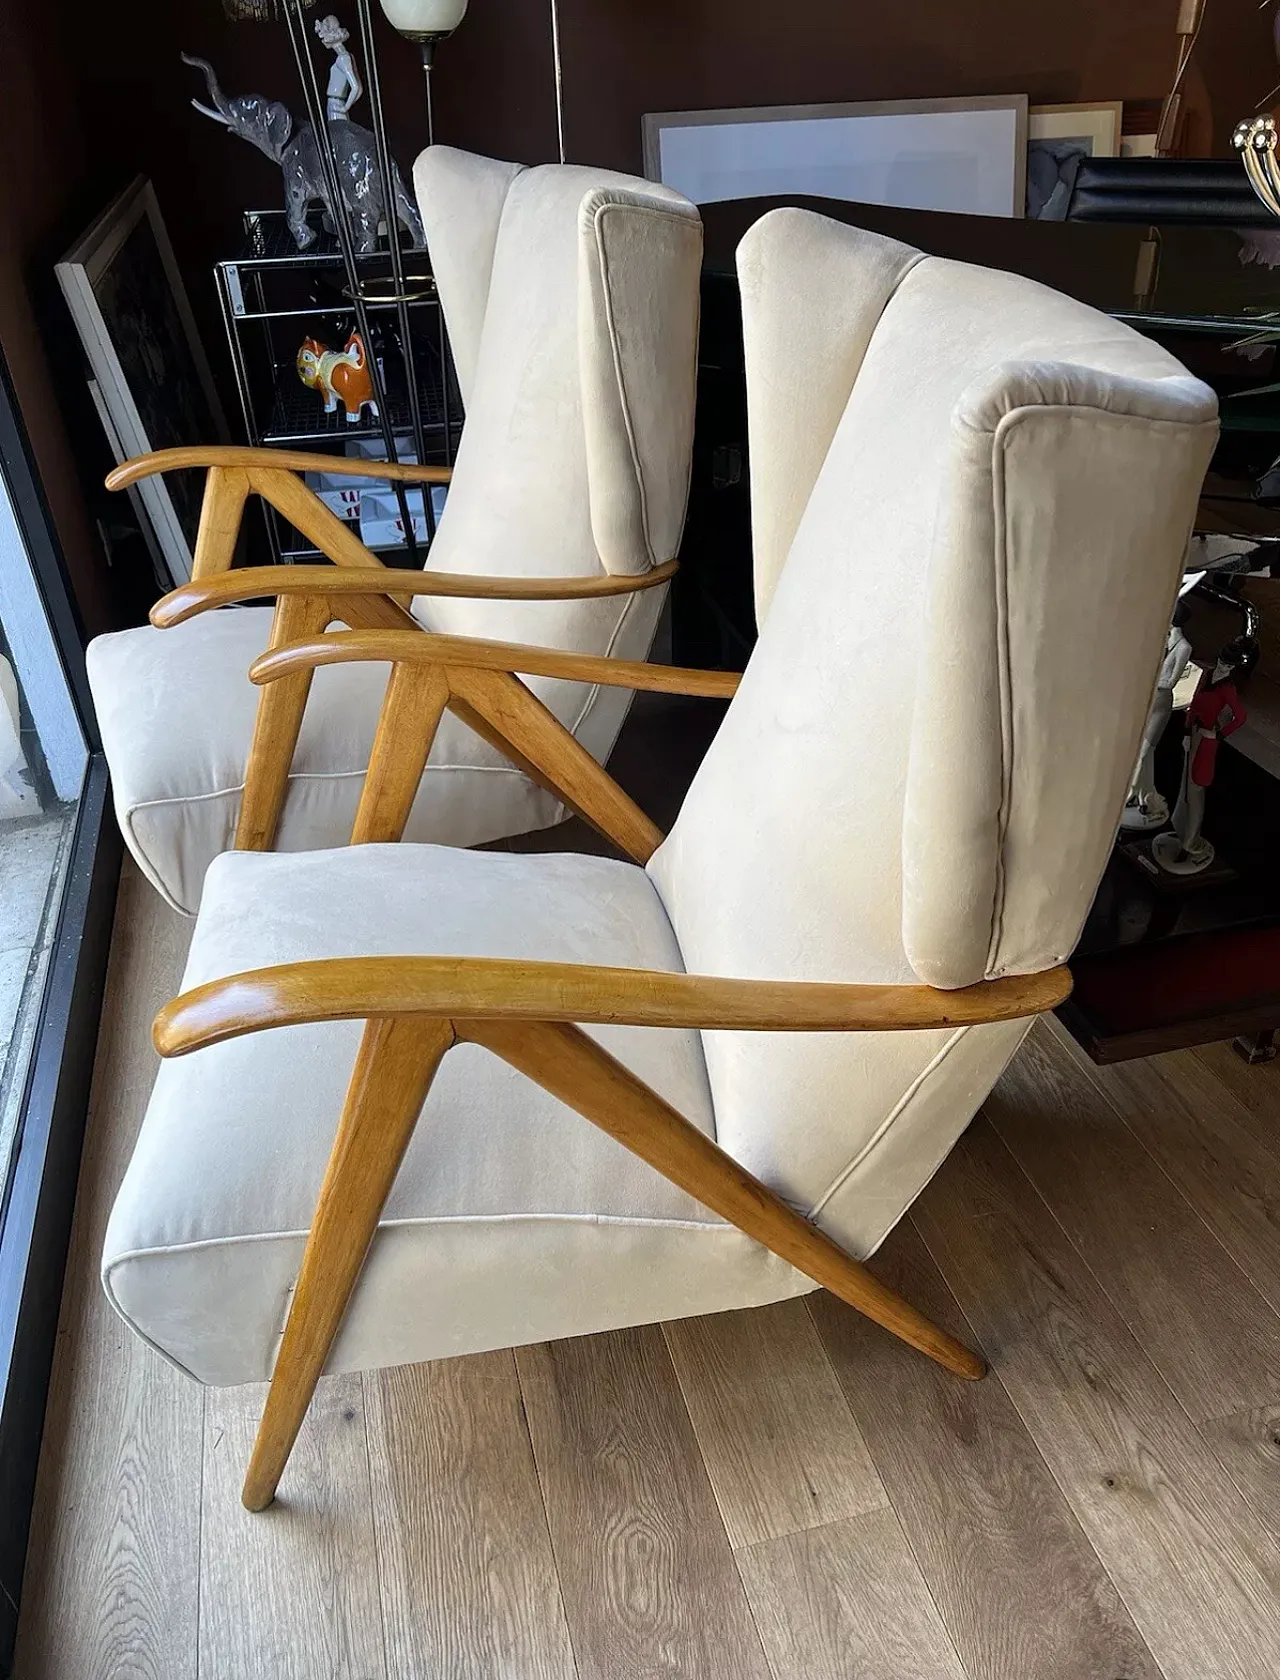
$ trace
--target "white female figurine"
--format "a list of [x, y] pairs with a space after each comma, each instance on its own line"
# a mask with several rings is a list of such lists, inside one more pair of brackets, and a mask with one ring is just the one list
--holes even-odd
[[1170, 820], [1168, 803], [1155, 786], [1155, 753], [1173, 711], [1174, 692], [1191, 659], [1192, 648], [1181, 628], [1187, 614], [1185, 604], [1179, 601], [1168, 636], [1166, 655], [1160, 670], [1153, 702], [1144, 734], [1141, 752], [1121, 819], [1121, 829], [1131, 832], [1145, 832], [1163, 827]]
[[362, 97], [363, 87], [352, 56], [346, 46], [349, 36], [335, 15], [328, 15], [316, 21], [315, 30], [322, 44], [334, 53], [335, 61], [330, 71], [326, 96], [326, 115], [329, 122], [346, 120], [354, 104]]
[[1162, 869], [1174, 875], [1195, 875], [1207, 869], [1214, 862], [1215, 848], [1202, 834], [1207, 790], [1213, 783], [1220, 743], [1245, 724], [1248, 718], [1233, 679], [1247, 657], [1248, 645], [1242, 637], [1222, 650], [1211, 669], [1205, 670], [1187, 712], [1182, 785], [1173, 816], [1173, 832], [1155, 837], [1151, 853]]

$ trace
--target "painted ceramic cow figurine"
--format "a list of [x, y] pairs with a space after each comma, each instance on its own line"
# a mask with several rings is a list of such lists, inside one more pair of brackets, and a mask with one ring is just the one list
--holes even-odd
[[359, 332], [352, 332], [343, 351], [336, 351], [310, 337], [304, 340], [298, 352], [296, 366], [302, 383], [323, 397], [326, 413], [335, 413], [341, 400], [349, 424], [359, 422], [366, 405], [375, 418], [378, 414], [364, 343]]

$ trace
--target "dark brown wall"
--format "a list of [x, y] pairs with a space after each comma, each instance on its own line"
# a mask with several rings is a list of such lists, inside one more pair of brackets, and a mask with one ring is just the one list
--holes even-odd
[[[1170, 75], [1177, 0], [1084, 0], [1068, 6], [1030, 0], [985, 0], [981, 5], [954, 0], [919, 0], [857, 5], [845, 0], [689, 0], [561, 0], [571, 152], [627, 169], [638, 165], [640, 115], [655, 110], [1026, 92], [1034, 104], [1160, 96]], [[609, 97], [593, 97], [588, 90], [606, 87]]]
[[[773, 0], [561, 0], [567, 143], [571, 159], [639, 170], [641, 115], [646, 111], [1025, 90], [1034, 102], [1159, 99], [1172, 77], [1178, 0], [1079, 0], [1067, 7], [1022, 0], [791, 0], [781, 11]], [[178, 63], [182, 49], [210, 59], [228, 93], [261, 91], [301, 109], [291, 60], [281, 26], [228, 22], [217, 0], [181, 7], [168, 0], [134, 0], [108, 32], [97, 27], [100, 10], [91, 0], [61, 0], [75, 26], [76, 64], [89, 131], [102, 135], [123, 179], [138, 169], [152, 174], [202, 315], [211, 305], [210, 263], [234, 245], [240, 208], [279, 202], [279, 174], [269, 161], [190, 111], [189, 98], [201, 90], [197, 74]], [[458, 33], [440, 48], [437, 79], [437, 137], [461, 146], [531, 162], [552, 158], [556, 147], [548, 0], [475, 0]], [[1214, 149], [1225, 149], [1231, 124], [1263, 95], [1272, 79], [1268, 20], [1252, 0], [1211, 0], [1201, 53], [1208, 96], [1195, 77], [1198, 105], [1212, 104]], [[426, 136], [417, 56], [376, 15], [387, 105], [396, 150], [407, 164]], [[338, 12], [353, 26], [350, 4], [337, 3]]]
[[0, 341], [66, 557], [81, 616], [91, 631], [105, 625], [109, 614], [101, 549], [85, 508], [76, 458], [50, 368], [49, 337], [58, 331], [44, 318], [52, 287], [52, 264], [61, 253], [66, 216], [80, 194], [89, 165], [90, 147], [80, 116], [78, 92], [53, 18], [42, 10], [9, 3], [0, 12], [0, 61], [4, 66], [4, 91], [0, 108]]
[[[1178, 0], [1077, 0], [1069, 6], [1042, 0], [871, 0], [787, 0], [654, 0], [561, 0], [568, 147], [574, 157], [632, 170], [640, 166], [640, 118], [645, 111], [1013, 92], [1027, 92], [1032, 103], [1160, 99], [1168, 90], [1175, 66]], [[1207, 0], [1206, 20], [1188, 88], [1199, 111], [1202, 151], [1227, 152], [1232, 128], [1280, 79], [1271, 39], [1271, 7], [1261, 11], [1256, 0]]]
[[[300, 106], [292, 62], [281, 26], [228, 22], [217, 0], [132, 0], [104, 26], [99, 0], [48, 0], [40, 9], [0, 0], [5, 97], [0, 103], [0, 340], [13, 369], [87, 617], [96, 622], [102, 611], [101, 565], [76, 483], [76, 468], [49, 372], [47, 334], [66, 331], [55, 310], [43, 345], [33, 329], [31, 297], [47, 289], [52, 260], [97, 208], [139, 171], [152, 176], [217, 370], [227, 374], [210, 267], [236, 247], [241, 209], [280, 203], [280, 172], [265, 158], [190, 110], [201, 79], [178, 61], [183, 49], [211, 60], [228, 94], [258, 91]], [[780, 8], [770, 0], [560, 0], [569, 157], [634, 171], [640, 167], [640, 120], [644, 111], [1026, 90], [1034, 102], [1159, 98], [1171, 77], [1178, 0], [1079, 0], [1061, 7], [1035, 0], [793, 0]], [[553, 158], [556, 145], [548, 0], [475, 0], [458, 34], [440, 49], [437, 78], [437, 137], [463, 147], [531, 162]], [[1270, 48], [1270, 16], [1249, 0], [1211, 0], [1194, 83], [1200, 134], [1224, 151], [1232, 124], [1280, 80]], [[420, 73], [415, 53], [377, 15], [394, 149], [407, 165], [426, 138]], [[339, 13], [352, 24], [350, 0], [334, 0]]]

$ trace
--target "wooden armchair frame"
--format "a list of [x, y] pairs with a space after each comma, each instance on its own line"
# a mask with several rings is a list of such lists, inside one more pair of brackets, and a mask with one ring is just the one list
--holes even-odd
[[341, 631], [267, 651], [249, 670], [252, 681], [281, 694], [277, 704], [262, 707], [247, 772], [241, 826], [255, 835], [275, 834], [312, 672], [320, 665], [355, 662], [390, 662], [392, 666], [350, 843], [395, 842], [402, 837], [442, 714], [449, 709], [510, 761], [639, 863], [645, 863], [662, 840], [661, 832], [559, 720], [514, 674], [520, 672], [647, 691], [731, 698], [740, 680], [737, 674], [676, 668], [433, 633], [418, 628], [413, 631]]
[[[525, 600], [582, 599], [628, 594], [662, 585], [678, 566], [673, 559], [635, 576], [514, 578], [388, 569], [304, 483], [299, 475], [308, 469], [422, 485], [450, 482], [452, 469], [268, 449], [215, 446], [169, 449], [133, 459], [108, 475], [107, 488], [118, 491], [156, 473], [204, 467], [207, 475], [191, 581], [166, 595], [150, 612], [151, 624], [166, 629], [217, 607], [273, 596], [277, 602], [267, 647], [275, 650], [297, 639], [323, 634], [335, 621], [364, 630], [391, 630], [418, 637], [428, 634], [406, 608], [414, 595]], [[256, 720], [235, 842], [237, 850], [266, 850], [273, 845], [310, 687], [310, 669], [301, 669], [293, 680], [264, 688]], [[333, 565], [231, 569], [246, 502], [252, 492], [264, 498], [317, 546]], [[479, 710], [467, 720], [492, 744], [501, 744]], [[423, 765], [438, 722], [439, 712], [430, 724]], [[391, 837], [359, 831], [358, 838]], [[456, 711], [466, 703], [459, 694]]]
[[[477, 1043], [507, 1061], [712, 1210], [876, 1322], [962, 1378], [985, 1375], [982, 1358], [932, 1323], [740, 1165], [581, 1030], [587, 1024], [799, 1032], [922, 1030], [1019, 1019], [1054, 1008], [1071, 990], [1066, 968], [944, 992], [925, 987], [759, 981], [548, 963], [445, 957], [389, 957], [299, 963], [230, 976], [178, 997], [157, 1016], [154, 1042], [163, 1056], [176, 1056], [241, 1035], [291, 1024], [362, 1018], [365, 1026], [308, 1240], [242, 1496], [251, 1511], [270, 1504], [377, 1228], [378, 1221], [442, 1057], [457, 1042]], [[513, 674], [537, 672], [674, 692], [730, 695], [739, 679], [717, 673], [681, 671], [420, 633], [348, 631], [272, 651], [250, 673], [263, 685], [295, 683], [320, 664], [356, 659], [390, 660], [393, 669], [353, 838], [399, 838], [441, 711], [449, 704], [643, 863], [661, 836], [604, 771]]]
[[114, 492], [128, 488], [148, 477], [176, 470], [206, 469], [206, 481], [191, 574], [195, 582], [231, 570], [247, 497], [253, 492], [268, 501], [337, 565], [381, 569], [381, 563], [302, 481], [301, 474], [311, 469], [351, 477], [371, 477], [418, 486], [450, 483], [451, 468], [361, 460], [328, 454], [233, 446], [200, 446], [160, 450], [128, 460], [106, 477], [106, 487]]

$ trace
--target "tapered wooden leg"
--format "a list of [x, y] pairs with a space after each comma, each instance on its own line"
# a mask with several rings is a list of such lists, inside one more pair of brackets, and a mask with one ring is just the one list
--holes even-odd
[[984, 1360], [933, 1324], [730, 1157], [578, 1027], [569, 1024], [508, 1021], [458, 1021], [457, 1036], [484, 1045], [619, 1141], [682, 1189], [875, 1322], [959, 1376], [973, 1381], [987, 1374]]
[[518, 678], [503, 672], [450, 668], [451, 708], [474, 728], [476, 716], [490, 727], [487, 737], [509, 757], [522, 759], [540, 781], [544, 775], [557, 797], [640, 864], [646, 863], [663, 839], [662, 832], [626, 794], [574, 736]]
[[436, 666], [393, 665], [351, 838], [352, 844], [400, 841], [409, 816], [450, 691], [445, 673]]
[[192, 565], [192, 580], [197, 581], [231, 570], [241, 524], [244, 506], [250, 487], [248, 474], [241, 468], [213, 467], [208, 469]]
[[378, 1221], [440, 1060], [455, 1038], [451, 1023], [416, 1016], [367, 1021], [313, 1220], [242, 1495], [243, 1504], [252, 1511], [262, 1510], [271, 1502], [377, 1228]]
[[[274, 843], [287, 789], [289, 774], [314, 673], [308, 670], [262, 685], [234, 844], [237, 850], [268, 850]], [[324, 632], [334, 613], [329, 600], [303, 596], [281, 596], [277, 601], [269, 645], [272, 649]]]

